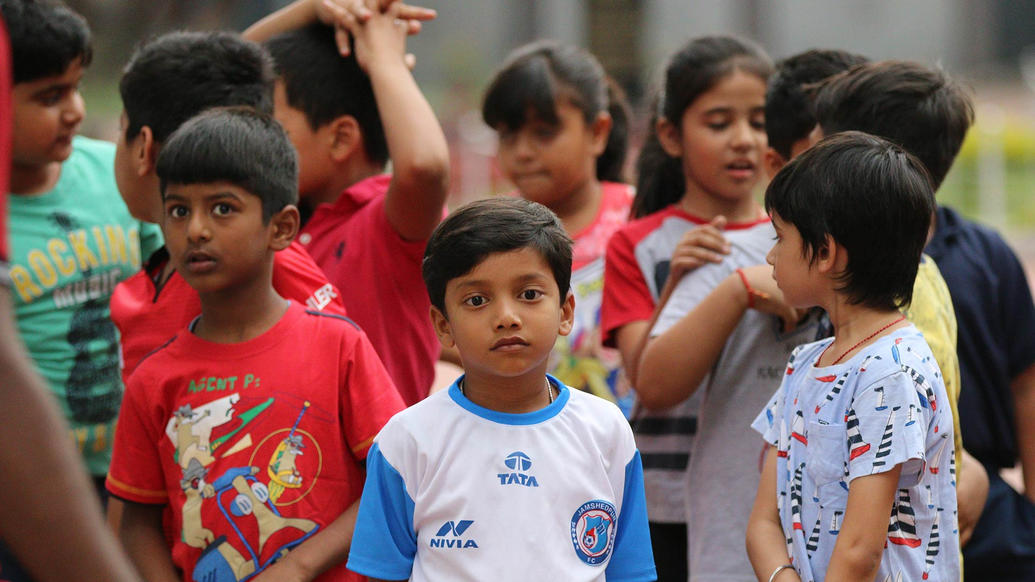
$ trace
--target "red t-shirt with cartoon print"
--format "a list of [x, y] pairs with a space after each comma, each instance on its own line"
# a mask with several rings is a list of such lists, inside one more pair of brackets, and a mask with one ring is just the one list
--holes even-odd
[[[388, 419], [405, 406], [364, 334], [347, 318], [312, 312], [293, 302], [279, 322], [259, 337], [237, 344], [210, 343], [185, 330], [141, 362], [129, 381], [116, 433], [107, 490], [118, 497], [138, 504], [169, 504], [178, 530], [171, 556], [186, 580], [240, 580], [264, 569], [282, 554], [318, 534], [360, 497], [364, 479], [363, 462], [371, 442]], [[322, 575], [320, 581], [363, 580], [341, 564]]]

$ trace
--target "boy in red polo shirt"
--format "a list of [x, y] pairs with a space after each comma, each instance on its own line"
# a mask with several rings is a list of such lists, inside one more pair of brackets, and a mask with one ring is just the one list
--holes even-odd
[[[143, 576], [149, 580], [300, 580], [343, 581], [362, 579], [344, 569], [364, 478], [363, 464], [374, 435], [404, 405], [365, 335], [349, 319], [310, 310], [277, 294], [272, 284], [273, 256], [290, 244], [298, 229], [296, 158], [285, 132], [271, 117], [248, 108], [213, 109], [187, 122], [170, 137], [157, 161], [165, 213], [163, 232], [174, 268], [201, 297], [201, 315], [171, 340], [143, 360], [129, 380], [106, 488], [126, 502], [119, 535]], [[162, 527], [164, 507], [171, 508], [175, 533], [171, 554]]]
[[[189, 118], [209, 108], [219, 106], [246, 105], [271, 114], [273, 75], [269, 57], [260, 46], [225, 32], [172, 32], [145, 43], [131, 56], [119, 85], [124, 108], [115, 159], [116, 178], [120, 192], [134, 217], [152, 223], [161, 223], [163, 213], [155, 166], [159, 151], [170, 134]], [[128, 378], [142, 358], [165, 342], [201, 312], [199, 295], [174, 271], [164, 246], [147, 259], [143, 270], [118, 285], [111, 299], [111, 316], [121, 333], [124, 380]], [[338, 293], [301, 246], [294, 242], [274, 256], [273, 287], [283, 296], [315, 309], [345, 315]]]
[[[427, 396], [440, 348], [428, 317], [430, 305], [421, 277], [421, 262], [426, 241], [442, 216], [448, 183], [449, 156], [445, 137], [435, 115], [407, 68], [404, 57], [406, 33], [416, 29], [406, 18], [427, 18], [434, 13], [395, 3], [359, 25], [349, 13], [333, 13], [334, 6], [315, 0], [301, 0], [257, 23], [244, 33], [244, 37], [265, 42], [272, 55], [278, 77], [274, 94], [275, 114], [299, 152], [301, 206], [313, 210], [298, 239], [341, 292], [347, 310], [369, 337], [408, 405]], [[355, 48], [344, 58], [335, 43], [336, 31], [323, 22], [351, 32]], [[383, 174], [389, 156], [393, 165], [393, 175]]]

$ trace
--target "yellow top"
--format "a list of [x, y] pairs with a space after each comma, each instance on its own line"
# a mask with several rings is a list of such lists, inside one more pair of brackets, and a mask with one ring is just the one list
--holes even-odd
[[954, 428], [954, 443], [957, 477], [958, 483], [962, 454], [962, 442], [958, 410], [958, 402], [960, 386], [960, 375], [957, 351], [957, 324], [951, 299], [947, 286], [936, 264], [930, 257], [923, 255], [914, 285], [912, 303], [904, 312], [906, 316], [924, 336], [940, 369], [951, 409]]

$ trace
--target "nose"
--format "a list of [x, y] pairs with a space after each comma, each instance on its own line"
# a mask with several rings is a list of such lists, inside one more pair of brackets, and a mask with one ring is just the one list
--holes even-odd
[[775, 262], [774, 261], [775, 245], [774, 245], [767, 254], [766, 257], [766, 261], [770, 266], [774, 266]]
[[535, 152], [535, 146], [529, 132], [527, 131], [519, 131], [514, 139], [513, 146], [513, 154], [516, 158], [524, 160], [531, 158]]
[[513, 329], [520, 329], [521, 325], [521, 319], [516, 309], [515, 302], [504, 299], [497, 301], [496, 330]]
[[62, 119], [65, 124], [70, 125], [79, 125], [85, 116], [85, 103], [81, 95], [78, 91], [73, 91], [69, 97], [66, 105], [62, 113]]
[[733, 133], [731, 140], [731, 144], [734, 149], [741, 150], [749, 149], [756, 144], [757, 138], [754, 128], [751, 125], [750, 120], [741, 120], [734, 124]]
[[187, 225], [187, 237], [190, 242], [199, 242], [211, 239], [211, 232], [209, 226], [208, 221], [203, 212], [192, 213]]

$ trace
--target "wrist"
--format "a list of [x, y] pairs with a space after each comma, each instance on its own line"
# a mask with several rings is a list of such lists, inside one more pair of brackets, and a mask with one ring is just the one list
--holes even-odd
[[[781, 577], [788, 572], [794, 572], [796, 575], [796, 572], [791, 564], [785, 564], [778, 566], [773, 570], [768, 579], [768, 582], [776, 582], [784, 578]], [[787, 578], [788, 580], [791, 578]]]

